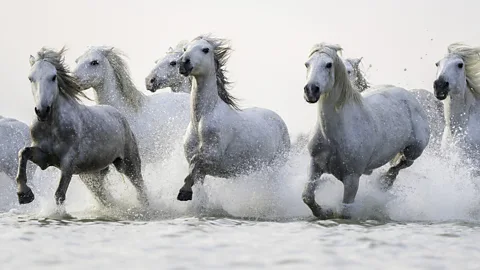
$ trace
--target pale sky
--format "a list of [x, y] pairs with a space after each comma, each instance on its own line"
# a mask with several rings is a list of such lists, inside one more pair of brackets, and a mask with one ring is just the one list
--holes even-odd
[[431, 91], [436, 69], [434, 63], [444, 56], [448, 44], [461, 41], [471, 45], [480, 45], [480, 22], [478, 18], [480, 0], [373, 0], [365, 1], [355, 0], [271, 1], [183, 0], [179, 1], [139, 0], [130, 1], [116, 0], [17, 0], [4, 2], [0, 11], [0, 58], [2, 62], [0, 69], [0, 115], [11, 117], [30, 123], [34, 115], [34, 105], [27, 76], [30, 68], [28, 58], [30, 54], [35, 54], [43, 45], [58, 49], [64, 45], [68, 46], [67, 61], [73, 69], [75, 59], [91, 45], [113, 45], [128, 54], [128, 62], [138, 89], [145, 91], [144, 80], [154, 65], [154, 61], [163, 56], [167, 49], [183, 39], [191, 39], [203, 33], [211, 33], [217, 36], [230, 39], [234, 50], [227, 66], [231, 79], [234, 83], [233, 94], [241, 99], [243, 107], [256, 106], [272, 109], [284, 118], [292, 134], [309, 130], [316, 119], [315, 105], [307, 104], [303, 99], [303, 88], [305, 81], [305, 62], [309, 50], [314, 43], [324, 42], [337, 43], [344, 47], [344, 57], [364, 57], [364, 67], [373, 66], [368, 71], [368, 78], [375, 84], [395, 84], [409, 88], [424, 88]]

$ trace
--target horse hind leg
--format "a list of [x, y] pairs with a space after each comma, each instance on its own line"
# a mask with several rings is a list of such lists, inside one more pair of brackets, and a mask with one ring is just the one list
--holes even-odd
[[401, 155], [395, 157], [395, 160], [399, 160], [396, 165], [392, 164], [388, 171], [382, 176], [381, 181], [381, 187], [383, 190], [387, 190], [391, 188], [398, 175], [401, 170], [409, 167], [413, 164], [415, 159], [419, 157], [423, 151], [422, 147], [414, 145], [406, 147]]
[[[122, 159], [118, 158], [113, 163], [117, 170], [121, 173], [127, 176], [130, 181], [137, 191], [138, 197], [143, 206], [148, 206], [149, 202], [148, 201], [148, 197], [146, 191], [146, 186], [145, 188], [143, 177], [141, 173], [141, 164], [139, 156], [133, 160], [129, 156], [129, 158]], [[139, 160], [136, 163], [135, 160]]]
[[106, 190], [105, 183], [105, 178], [109, 171], [108, 167], [99, 172], [91, 174], [83, 174], [79, 175], [82, 181], [85, 185], [92, 193], [95, 197], [103, 206], [107, 206], [113, 204], [113, 199], [109, 192]]

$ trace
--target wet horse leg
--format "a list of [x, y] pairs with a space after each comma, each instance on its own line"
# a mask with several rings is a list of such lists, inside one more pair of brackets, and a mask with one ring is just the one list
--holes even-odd
[[177, 196], [177, 200], [182, 201], [187, 201], [192, 200], [193, 194], [192, 187], [195, 183], [199, 183], [203, 184], [205, 176], [204, 169], [205, 164], [199, 155], [195, 155], [190, 163], [189, 169], [189, 173], [185, 179], [184, 184], [180, 190]]
[[383, 190], [387, 190], [391, 188], [399, 173], [399, 171], [412, 165], [413, 164], [413, 160], [407, 160], [403, 155], [400, 161], [397, 165], [391, 167], [382, 177], [381, 182], [381, 186]]
[[351, 216], [349, 211], [349, 207], [354, 201], [358, 190], [359, 184], [359, 180], [360, 176], [358, 175], [352, 174], [344, 177], [342, 180], [344, 187], [343, 203], [342, 216], [344, 218], [350, 218]]
[[26, 147], [19, 152], [19, 165], [16, 179], [17, 183], [17, 193], [18, 199], [20, 204], [27, 204], [33, 201], [35, 197], [31, 189], [27, 184], [27, 164], [29, 160], [36, 164], [44, 171], [48, 166], [48, 161], [49, 155], [37, 147]]
[[414, 160], [418, 158], [423, 152], [423, 148], [419, 145], [411, 145], [405, 148], [405, 149], [399, 163], [396, 165], [391, 167], [381, 179], [381, 186], [383, 190], [387, 190], [391, 188], [398, 175], [400, 170], [410, 167], [414, 162]]
[[127, 176], [130, 181], [137, 191], [139, 201], [141, 202], [143, 206], [148, 206], [149, 202], [148, 201], [148, 197], [146, 191], [146, 189], [141, 171], [141, 163], [139, 157], [136, 161], [129, 158], [123, 159], [118, 159], [114, 161], [114, 165], [119, 172]]
[[106, 206], [112, 203], [112, 199], [105, 187], [105, 178], [109, 171], [108, 167], [99, 172], [90, 174], [81, 174], [80, 177], [83, 182], [90, 191], [102, 205]]
[[314, 158], [311, 159], [309, 173], [309, 178], [307, 183], [302, 194], [302, 198], [304, 202], [310, 209], [315, 217], [322, 219], [327, 219], [333, 216], [333, 213], [330, 211], [326, 211], [322, 210], [321, 206], [316, 203], [315, 198], [315, 192], [318, 185], [320, 181], [320, 177], [322, 176], [323, 172], [320, 167], [316, 162]]
[[189, 163], [189, 173], [185, 179], [184, 184], [180, 190], [177, 196], [177, 200], [182, 201], [187, 201], [192, 200], [193, 195], [192, 186], [198, 183], [203, 184], [206, 175], [210, 168], [222, 158], [225, 149], [219, 148], [221, 144], [219, 135], [214, 131], [209, 131], [205, 130], [202, 139], [203, 141], [199, 150], [191, 159]]
[[61, 176], [55, 195], [56, 204], [61, 206], [64, 202], [66, 198], [66, 193], [67, 191], [73, 175], [73, 170], [74, 166], [73, 159], [73, 155], [76, 155], [76, 153], [74, 154], [66, 155], [61, 162], [60, 168], [61, 170]]

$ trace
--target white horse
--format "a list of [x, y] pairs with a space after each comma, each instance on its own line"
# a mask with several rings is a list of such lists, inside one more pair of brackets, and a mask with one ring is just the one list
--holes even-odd
[[[423, 89], [414, 89], [410, 90], [422, 105], [427, 115], [431, 132], [430, 145], [436, 145], [438, 149], [440, 146], [442, 136], [445, 125], [443, 111], [443, 104], [435, 98], [435, 95], [430, 91]], [[392, 85], [378, 85], [372, 86], [365, 77], [360, 65], [362, 58], [345, 58], [344, 62], [348, 75], [354, 87], [359, 91], [365, 94], [375, 91], [375, 90], [387, 87], [395, 87]]]
[[436, 63], [438, 68], [434, 85], [435, 96], [444, 102], [446, 126], [443, 135], [442, 144], [442, 148], [452, 145], [456, 145], [474, 162], [477, 167], [480, 165], [480, 161], [479, 157], [480, 153], [480, 47], [472, 47], [459, 43], [453, 43], [448, 48], [448, 53], [443, 59]]
[[[303, 200], [311, 210], [314, 215], [320, 218], [332, 218], [333, 212], [325, 211], [315, 202], [315, 192], [322, 174], [327, 173], [332, 174], [344, 184], [343, 202], [346, 206], [354, 202], [358, 188], [360, 175], [369, 173], [394, 159], [399, 162], [391, 167], [382, 179], [385, 188], [391, 187], [399, 171], [412, 165], [414, 161], [422, 154], [429, 141], [430, 133], [427, 117], [422, 107], [412, 94], [403, 88], [386, 88], [365, 97], [353, 88], [345, 70], [345, 66], [337, 53], [342, 48], [337, 45], [330, 45], [322, 43], [314, 46], [306, 63], [307, 71], [307, 81], [304, 91], [304, 97], [308, 103], [318, 103], [318, 118], [314, 135], [308, 144], [311, 160], [308, 182], [303, 193]], [[345, 206], [344, 215], [348, 216], [348, 210]]]
[[102, 203], [108, 203], [110, 199], [106, 192], [104, 178], [107, 173], [110, 164], [114, 164], [118, 171], [126, 175], [137, 190], [140, 201], [145, 205], [148, 201], [141, 172], [141, 161], [138, 151], [135, 137], [129, 126], [127, 119], [117, 110], [110, 106], [86, 106], [79, 103], [78, 98], [83, 95], [81, 88], [70, 74], [68, 67], [64, 64], [63, 49], [58, 52], [43, 48], [37, 54], [37, 58], [30, 56], [31, 69], [29, 77], [36, 106], [35, 111], [37, 118], [31, 126], [32, 145], [21, 150], [17, 178], [18, 189], [17, 193], [20, 204], [27, 204], [34, 200], [34, 195], [31, 189], [27, 186], [26, 165], [29, 160], [36, 164], [43, 170], [51, 166], [61, 169], [61, 178], [55, 194], [55, 200], [58, 205], [63, 204], [73, 174], [78, 174], [85, 184]]
[[156, 61], [156, 65], [150, 73], [145, 80], [146, 89], [152, 92], [169, 87], [172, 92], [181, 92], [190, 93], [191, 89], [191, 77], [186, 77], [181, 75], [178, 71], [178, 64], [179, 60], [183, 53], [185, 46], [189, 43], [186, 41], [180, 41], [174, 49], [170, 47], [166, 54], [163, 58]]
[[231, 49], [225, 40], [213, 38], [208, 36], [201, 36], [194, 39], [188, 46], [180, 61], [180, 74], [194, 77], [191, 95], [191, 118], [184, 147], [186, 158], [189, 163], [189, 173], [185, 180], [185, 184], [180, 190], [177, 199], [181, 201], [192, 200], [192, 185], [202, 183], [206, 175], [221, 177], [231, 177], [272, 165], [281, 164], [288, 153], [290, 146], [290, 140], [287, 127], [281, 117], [272, 111], [260, 108], [239, 109], [235, 100], [228, 91], [229, 82], [226, 77], [225, 65]]
[[148, 96], [137, 90], [131, 79], [129, 71], [120, 51], [111, 47], [92, 47], [76, 60], [77, 64], [74, 74], [83, 90], [93, 87], [97, 103], [113, 106], [126, 116], [137, 139], [142, 160], [144, 165], [154, 163], [170, 154], [175, 146], [181, 143], [189, 122], [189, 94], [166, 92]]
[[[0, 116], [0, 172], [2, 172], [13, 181], [16, 176], [18, 168], [18, 154], [20, 150], [31, 144], [29, 125], [15, 119], [7, 118]], [[31, 163], [29, 163], [27, 169], [27, 174], [29, 178], [33, 177], [35, 170], [35, 166]]]

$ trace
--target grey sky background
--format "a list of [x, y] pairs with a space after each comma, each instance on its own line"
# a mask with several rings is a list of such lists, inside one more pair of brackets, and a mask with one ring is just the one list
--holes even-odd
[[395, 0], [267, 1], [188, 0], [176, 1], [142, 0], [129, 1], [113, 0], [84, 0], [80, 1], [58, 0], [18, 0], [5, 2], [0, 11], [1, 60], [0, 73], [0, 114], [16, 118], [29, 123], [33, 117], [34, 107], [27, 77], [30, 69], [28, 58], [30, 54], [34, 54], [43, 46], [59, 49], [63, 45], [68, 46], [67, 61], [73, 68], [75, 59], [91, 45], [105, 45], [114, 46], [126, 52], [131, 71], [138, 88], [145, 92], [144, 79], [153, 67], [155, 60], [163, 56], [167, 49], [183, 39], [191, 39], [203, 33], [211, 33], [217, 36], [230, 39], [234, 50], [228, 66], [231, 79], [234, 83], [233, 94], [241, 99], [242, 107], [257, 106], [273, 109], [283, 117], [293, 134], [310, 129], [316, 118], [315, 105], [307, 104], [303, 99], [303, 88], [305, 81], [305, 70], [304, 65], [309, 50], [314, 43], [325, 42], [338, 43], [344, 47], [344, 57], [364, 57], [364, 68], [371, 66], [366, 75], [375, 84], [389, 83], [409, 88], [424, 88], [430, 91], [436, 70], [434, 63], [444, 56], [448, 44], [459, 41], [474, 45], [480, 45], [480, 25], [478, 17], [480, 0]]

